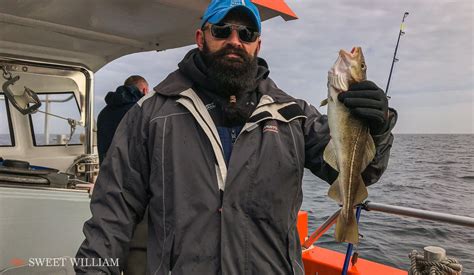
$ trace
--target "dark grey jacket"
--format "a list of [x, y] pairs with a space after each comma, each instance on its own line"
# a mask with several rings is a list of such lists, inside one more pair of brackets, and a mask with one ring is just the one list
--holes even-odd
[[[228, 169], [225, 164], [219, 135], [204, 105], [192, 88], [193, 84], [177, 70], [155, 88], [155, 93], [145, 97], [129, 111], [120, 124], [100, 173], [91, 201], [92, 218], [84, 224], [85, 240], [76, 257], [103, 258], [119, 258], [123, 264], [135, 224], [149, 206], [148, 273], [168, 275], [171, 269], [173, 275], [190, 274], [304, 274], [301, 257], [301, 250], [295, 221], [303, 198], [301, 185], [304, 167], [308, 168], [317, 176], [329, 182], [333, 181], [337, 175], [322, 159], [323, 151], [329, 140], [329, 130], [326, 117], [304, 101], [292, 98], [283, 92], [268, 78], [261, 81], [258, 88], [263, 95], [257, 108], [236, 140]], [[377, 181], [386, 168], [393, 137], [389, 132], [374, 138], [378, 154], [362, 175], [369, 185]], [[118, 267], [102, 267], [103, 272], [118, 274]], [[92, 272], [93, 268], [78, 267], [78, 272]], [[225, 189], [222, 205], [218, 185]]]

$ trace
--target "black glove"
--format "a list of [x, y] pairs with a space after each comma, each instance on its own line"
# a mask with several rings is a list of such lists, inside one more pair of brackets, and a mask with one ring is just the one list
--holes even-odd
[[357, 83], [355, 83], [349, 86], [349, 91], [338, 94], [338, 99], [349, 109], [352, 114], [366, 120], [370, 129], [371, 135], [376, 135], [381, 134], [387, 130], [388, 126], [388, 100], [383, 90], [378, 87], [377, 85], [370, 81], [364, 81]]

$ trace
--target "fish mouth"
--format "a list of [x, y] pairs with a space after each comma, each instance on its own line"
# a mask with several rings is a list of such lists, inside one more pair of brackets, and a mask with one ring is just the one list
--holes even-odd
[[349, 85], [355, 82], [359, 82], [366, 79], [366, 67], [361, 47], [353, 47], [349, 53], [343, 49], [339, 50], [339, 54], [337, 59], [335, 63], [328, 72], [330, 77], [331, 85], [337, 89], [335, 90], [347, 91]]
[[334, 65], [331, 69], [335, 74], [342, 73], [347, 69], [344, 69], [350, 67], [351, 60], [353, 59], [353, 58], [352, 54], [342, 49], [339, 51], [339, 55]]
[[353, 47], [351, 51], [351, 54], [355, 55], [356, 54], [360, 52], [361, 51], [361, 47]]
[[351, 51], [349, 52], [346, 51], [342, 49], [339, 52], [339, 56], [347, 63], [351, 62], [349, 61], [353, 59], [355, 59], [353, 58], [361, 53], [361, 47], [353, 47]]

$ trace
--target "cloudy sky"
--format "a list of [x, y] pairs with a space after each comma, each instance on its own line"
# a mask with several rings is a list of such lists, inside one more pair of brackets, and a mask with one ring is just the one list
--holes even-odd
[[[399, 119], [395, 133], [474, 133], [474, 0], [406, 0], [388, 1], [362, 0], [354, 1], [286, 0], [298, 16], [298, 20], [287, 22], [278, 17], [263, 23], [262, 48], [260, 56], [266, 59], [270, 67], [270, 76], [284, 91], [317, 106], [327, 93], [326, 83], [327, 71], [335, 61], [339, 48], [349, 50], [354, 46], [362, 46], [368, 67], [368, 78], [385, 89], [402, 17], [405, 11], [411, 12], [405, 23], [406, 35], [401, 38], [398, 54], [400, 62], [396, 63], [389, 90], [391, 98], [389, 105], [399, 111]], [[114, 90], [130, 74], [142, 74], [152, 86], [158, 84], [170, 72], [177, 68], [177, 64], [192, 46], [167, 51], [135, 54], [120, 58], [101, 69], [96, 75], [95, 81], [96, 103], [95, 115], [105, 106], [103, 99], [107, 91]], [[321, 113], [326, 113], [326, 108], [320, 108]]]

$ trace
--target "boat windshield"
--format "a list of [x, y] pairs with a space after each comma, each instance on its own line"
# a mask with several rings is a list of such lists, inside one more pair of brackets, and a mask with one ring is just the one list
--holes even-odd
[[[8, 106], [8, 102], [4, 94], [0, 92], [0, 117], [2, 118], [2, 122], [0, 122], [0, 147], [9, 147], [14, 146], [14, 141], [12, 129], [11, 118]], [[7, 118], [8, 119], [3, 119], [3, 118]]]
[[37, 94], [42, 104], [38, 111], [34, 114], [30, 114], [30, 118], [32, 127], [31, 132], [35, 147], [36, 146], [72, 145], [80, 145], [83, 143], [80, 137], [84, 135], [84, 126], [76, 125], [71, 138], [71, 126], [67, 119], [79, 121], [81, 116], [79, 104], [75, 97], [73, 91], [69, 92], [62, 92], [46, 93], [42, 92]]

